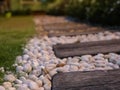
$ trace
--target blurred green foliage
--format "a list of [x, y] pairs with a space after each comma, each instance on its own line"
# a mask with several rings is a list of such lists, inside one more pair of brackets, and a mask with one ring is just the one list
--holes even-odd
[[49, 14], [60, 15], [64, 15], [65, 13], [66, 6], [68, 5], [69, 0], [46, 0], [47, 5], [46, 3], [44, 6], [44, 11], [48, 13]]
[[99, 22], [105, 24], [112, 24], [110, 25], [116, 24], [120, 24], [120, 17], [119, 19], [120, 13], [120, 0], [70, 0], [70, 2], [67, 8], [67, 14], [70, 15], [75, 16], [83, 20], [85, 20], [95, 22]]
[[21, 1], [17, 0], [11, 0], [11, 10], [14, 11], [15, 11], [20, 9], [20, 5], [19, 2]]
[[17, 13], [17, 15], [22, 14], [23, 15], [32, 13], [30, 12], [32, 11], [36, 11], [41, 10], [41, 2], [33, 4], [23, 4], [25, 5], [20, 4], [20, 0], [11, 0], [11, 11], [14, 12], [12, 13], [16, 15]]
[[40, 2], [39, 4], [31, 5], [25, 5], [22, 7], [21, 8], [20, 1], [21, 0], [11, 0], [12, 11], [14, 11], [14, 13], [21, 14], [21, 13], [24, 14], [30, 14], [30, 11], [35, 11], [35, 10], [39, 11], [43, 11], [49, 14], [60, 15], [67, 15], [76, 17], [80, 19], [81, 20], [82, 20], [98, 23], [108, 24], [113, 25], [117, 25], [115, 24], [119, 25], [120, 23], [120, 17], [119, 19], [120, 13], [120, 0], [40, 0]]
[[[48, 8], [45, 8], [48, 13], [53, 14], [60, 15], [58, 14], [63, 14], [73, 16], [78, 18], [82, 20], [85, 20], [97, 23], [101, 23], [105, 24], [116, 25], [116, 24], [120, 25], [120, 0], [52, 0], [52, 3], [49, 3], [45, 6]], [[50, 0], [46, 0], [46, 2], [48, 1]]]

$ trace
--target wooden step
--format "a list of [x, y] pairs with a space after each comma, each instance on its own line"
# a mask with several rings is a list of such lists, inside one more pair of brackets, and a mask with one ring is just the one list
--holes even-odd
[[92, 71], [78, 72], [80, 71], [76, 72], [71, 72], [63, 73], [59, 73], [54, 76], [52, 80], [52, 90], [120, 90], [120, 69], [116, 70], [102, 71]]
[[51, 25], [56, 24], [69, 23], [75, 23], [73, 22], [77, 23], [75, 22], [81, 22], [77, 19], [72, 17], [58, 16], [50, 16], [44, 15], [46, 16], [42, 16], [36, 19], [39, 20], [40, 24], [39, 22], [39, 25]]
[[43, 26], [46, 31], [49, 31], [54, 30], [52, 31], [60, 30], [58, 31], [63, 30], [69, 30], [74, 29], [72, 30], [84, 29], [84, 30], [89, 28], [91, 27], [85, 24], [73, 23], [68, 22], [70, 23], [61, 23], [57, 24], [59, 23], [54, 24], [50, 24]]
[[57, 36], [57, 37], [64, 36], [72, 36], [81, 35], [92, 34], [96, 34], [100, 32], [104, 32], [105, 30], [98, 29], [94, 30], [89, 29], [85, 30], [85, 29], [80, 30], [82, 29], [78, 30], [72, 30], [66, 31], [66, 30], [62, 32], [60, 31], [55, 31], [57, 32], [53, 31], [49, 31], [48, 33], [48, 37], [52, 37]]
[[[100, 32], [105, 32], [105, 30], [100, 28], [86, 28], [86, 29], [82, 27], [81, 28], [71, 29], [55, 30], [57, 31], [53, 30], [48, 31], [48, 35], [49, 37], [58, 36], [58, 37], [61, 36], [74, 36], [79, 35], [92, 34], [96, 34]], [[107, 31], [107, 30], [106, 29], [106, 31]]]
[[67, 23], [59, 23], [53, 24], [43, 25], [43, 29], [48, 32], [48, 36], [50, 37], [57, 36], [62, 36], [60, 35], [67, 36], [71, 36], [85, 34], [96, 33], [100, 32], [104, 32], [105, 30], [103, 28], [90, 26], [91, 25], [84, 24], [73, 22], [69, 22]]
[[60, 58], [71, 57], [75, 56], [79, 56], [89, 54], [94, 54], [92, 55], [99, 53], [109, 53], [116, 52], [120, 52], [120, 39], [116, 39], [112, 40], [98, 41], [88, 42], [80, 43], [70, 44], [56, 45], [53, 46], [53, 50], [54, 50], [56, 56]]

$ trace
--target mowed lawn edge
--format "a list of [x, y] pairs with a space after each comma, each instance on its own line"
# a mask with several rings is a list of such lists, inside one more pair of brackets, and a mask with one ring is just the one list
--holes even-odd
[[[15, 70], [13, 66], [12, 65], [14, 64], [16, 57], [16, 56], [21, 55], [22, 55], [22, 51], [23, 51], [22, 49], [28, 41], [31, 38], [36, 34], [35, 29], [34, 23], [33, 21], [33, 17], [31, 16], [15, 16], [17, 17], [12, 17], [8, 19], [3, 17], [0, 17], [0, 67], [4, 67], [5, 69], [5, 71], [10, 71], [15, 72]], [[4, 72], [3, 74], [0, 70], [0, 84], [1, 84], [3, 80]]]

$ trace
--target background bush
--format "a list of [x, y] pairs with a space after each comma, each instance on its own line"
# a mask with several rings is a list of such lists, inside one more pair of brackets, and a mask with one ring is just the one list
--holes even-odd
[[[10, 3], [11, 4], [10, 7], [11, 10], [13, 15], [28, 15], [32, 13], [32, 11], [40, 11], [41, 9], [41, 1], [40, 3], [30, 4], [21, 5], [20, 2], [20, 0], [11, 0]], [[29, 1], [30, 0], [28, 0], [28, 1]]]
[[[73, 16], [79, 18], [79, 19], [92, 22], [97, 23], [107, 24], [112, 25], [120, 25], [120, 0], [52, 0], [52, 2], [47, 4], [46, 5], [47, 8], [45, 8], [48, 13], [53, 14], [57, 14], [55, 15], [61, 14]], [[47, 3], [47, 0], [46, 1]]]
[[[85, 20], [97, 23], [100, 23], [113, 25], [120, 24], [120, 0], [70, 0], [70, 3], [72, 4], [69, 4], [67, 10], [67, 14], [70, 15], [75, 16], [81, 19], [81, 20]], [[73, 4], [74, 1], [74, 6]]]
[[[64, 15], [65, 13], [66, 5], [68, 5], [69, 0], [46, 0], [46, 1], [45, 5], [43, 2], [44, 6], [44, 8], [43, 8], [45, 12], [49, 14], [60, 15]], [[49, 2], [48, 3], [48, 1], [49, 1]], [[50, 1], [51, 1], [51, 2], [50, 3]]]
[[19, 3], [20, 0], [11, 0], [11, 8], [13, 12], [13, 14], [17, 15], [18, 14], [23, 14], [23, 15], [27, 14], [31, 14], [31, 11], [37, 11], [35, 10], [43, 11], [49, 14], [60, 15], [64, 15], [73, 16], [79, 18], [80, 20], [87, 21], [95, 23], [100, 23], [110, 25], [120, 25], [120, 0], [41, 0], [39, 4], [27, 6], [26, 4], [22, 9]]

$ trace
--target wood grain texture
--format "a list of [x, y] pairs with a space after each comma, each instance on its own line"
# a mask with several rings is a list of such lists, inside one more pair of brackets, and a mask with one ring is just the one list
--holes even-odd
[[54, 30], [52, 31], [60, 30], [58, 31], [63, 30], [63, 31], [66, 30], [68, 31], [72, 29], [74, 30], [81, 29], [83, 30], [84, 28], [84, 30], [90, 28], [90, 26], [84, 24], [74, 23], [63, 23], [59, 24], [47, 25], [43, 26], [46, 31]]
[[58, 31], [49, 31], [48, 33], [48, 37], [52, 37], [57, 36], [57, 37], [64, 36], [72, 36], [81, 35], [92, 34], [96, 34], [100, 32], [104, 32], [104, 30], [93, 30], [87, 29], [89, 30], [81, 29], [83, 30], [80, 29], [76, 30], [78, 29], [74, 30], [70, 30], [72, 31], [68, 30], [70, 31], [63, 30], [63, 33], [61, 29], [61, 31], [56, 30]]
[[116, 40], [118, 39], [114, 40], [110, 40], [100, 41], [88, 42], [73, 44], [69, 44], [57, 45], [53, 46], [53, 50], [54, 50], [56, 56], [60, 58], [70, 57], [75, 56], [79, 56], [87, 54], [91, 54], [104, 53], [116, 52], [120, 52], [120, 39]]
[[43, 25], [43, 29], [48, 32], [48, 36], [50, 37], [57, 36], [65, 35], [63, 36], [71, 36], [83, 34], [87, 34], [94, 33], [92, 34], [105, 31], [103, 28], [92, 26], [86, 24], [71, 22], [67, 22], [69, 23], [59, 23], [53, 24]]
[[52, 90], [120, 90], [120, 69], [118, 70], [102, 71], [97, 71], [81, 72], [77, 71], [79, 72], [75, 72], [61, 73], [55, 75], [53, 78], [52, 83]]

